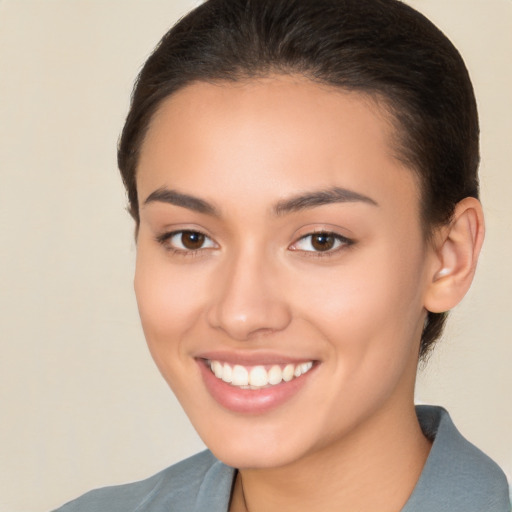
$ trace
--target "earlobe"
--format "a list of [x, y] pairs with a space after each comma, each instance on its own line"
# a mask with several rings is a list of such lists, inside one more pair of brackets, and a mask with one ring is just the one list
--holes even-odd
[[484, 222], [481, 204], [476, 198], [468, 197], [459, 202], [456, 206], [453, 218], [449, 225], [439, 228], [435, 245], [435, 253], [430, 270], [429, 281], [426, 291], [424, 305], [427, 310], [436, 313], [448, 311], [460, 302], [468, 290], [472, 282], [484, 236]]

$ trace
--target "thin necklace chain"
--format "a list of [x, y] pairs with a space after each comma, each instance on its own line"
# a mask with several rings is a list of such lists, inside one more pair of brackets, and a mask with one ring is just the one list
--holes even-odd
[[241, 474], [239, 473], [238, 475], [240, 479], [240, 484], [242, 496], [243, 505], [245, 510], [245, 512], [250, 512], [247, 505], [245, 496], [245, 492], [244, 488], [243, 481]]

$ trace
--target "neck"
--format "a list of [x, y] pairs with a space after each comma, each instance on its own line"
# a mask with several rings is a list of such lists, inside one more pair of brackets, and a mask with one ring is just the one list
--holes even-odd
[[291, 464], [277, 468], [240, 470], [235, 484], [230, 512], [275, 512], [285, 510], [300, 512], [312, 510], [361, 512], [371, 510], [378, 510], [382, 512], [398, 512], [404, 506], [420, 475], [430, 449], [430, 443], [423, 435], [411, 401], [410, 407], [397, 416], [396, 410], [381, 413], [359, 426], [356, 432], [323, 449], [307, 455]]

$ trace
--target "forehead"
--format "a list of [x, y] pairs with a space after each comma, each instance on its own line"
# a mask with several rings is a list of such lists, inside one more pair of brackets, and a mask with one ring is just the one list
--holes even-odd
[[[279, 191], [288, 189], [291, 193], [305, 189], [341, 186], [357, 190], [368, 195], [379, 194], [385, 189], [401, 190], [417, 200], [417, 189], [414, 175], [395, 155], [395, 131], [390, 117], [378, 102], [366, 95], [316, 83], [302, 77], [292, 76], [273, 76], [254, 80], [225, 83], [195, 83], [184, 88], [165, 100], [153, 117], [141, 150], [137, 180], [141, 200], [160, 186], [201, 187], [205, 195], [237, 185], [251, 197], [258, 191], [267, 192], [269, 199], [279, 197]], [[407, 180], [408, 189], [397, 187], [397, 182]]]
[[[171, 129], [171, 123], [196, 130], [201, 124], [204, 128], [220, 128], [224, 125], [236, 123], [237, 129], [257, 128], [266, 123], [266, 129], [269, 133], [279, 131], [284, 135], [281, 128], [287, 128], [286, 132], [291, 136], [295, 135], [294, 125], [300, 130], [307, 126], [312, 129], [317, 125], [331, 123], [338, 114], [342, 114], [341, 123], [349, 121], [352, 126], [352, 130], [363, 129], [378, 142], [384, 142], [393, 152], [395, 133], [394, 120], [386, 108], [386, 103], [379, 95], [347, 90], [311, 80], [297, 75], [272, 75], [265, 77], [229, 82], [197, 82], [187, 85], [164, 100], [151, 119], [148, 129], [150, 137], [158, 136], [158, 131]], [[339, 139], [346, 134], [340, 132], [341, 124], [332, 133], [332, 138]]]

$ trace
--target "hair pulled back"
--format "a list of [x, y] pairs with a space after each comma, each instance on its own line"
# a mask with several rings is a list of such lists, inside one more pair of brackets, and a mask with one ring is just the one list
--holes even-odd
[[[179, 21], [162, 39], [141, 70], [134, 88], [131, 105], [118, 146], [118, 163], [128, 195], [130, 212], [138, 225], [139, 215], [136, 179], [138, 156], [151, 118], [163, 100], [178, 90], [196, 81], [234, 81], [266, 76], [272, 73], [299, 74], [321, 83], [367, 94], [383, 103], [391, 115], [398, 136], [396, 154], [417, 174], [421, 192], [421, 215], [426, 237], [436, 225], [449, 223], [457, 202], [468, 196], [478, 197], [479, 129], [475, 98], [469, 76], [461, 56], [446, 36], [421, 14], [398, 0], [208, 0]], [[443, 330], [447, 313], [429, 313], [422, 336], [420, 354], [423, 358]]]

